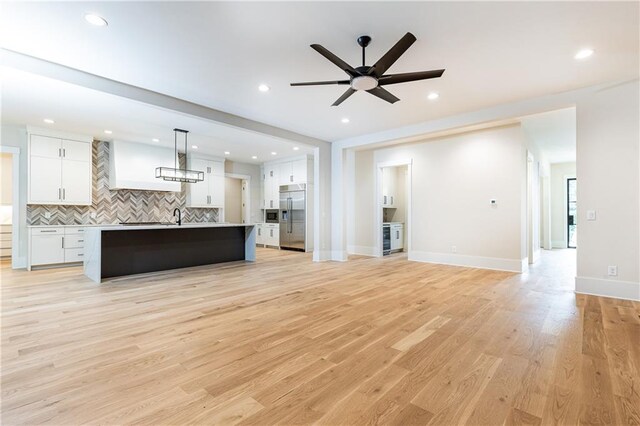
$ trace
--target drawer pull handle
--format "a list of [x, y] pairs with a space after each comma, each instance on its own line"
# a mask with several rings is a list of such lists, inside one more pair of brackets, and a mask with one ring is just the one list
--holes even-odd
[[39, 232], [44, 233], [55, 233], [58, 231], [56, 230], [42, 230]]
[[79, 240], [81, 239], [77, 240], [77, 242], [84, 242], [84, 240]]
[[83, 255], [83, 253], [81, 253], [77, 254], [78, 257], [82, 257]]

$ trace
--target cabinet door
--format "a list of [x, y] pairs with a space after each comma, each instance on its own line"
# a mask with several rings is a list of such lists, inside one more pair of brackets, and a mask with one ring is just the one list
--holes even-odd
[[260, 244], [260, 245], [264, 244], [263, 227], [262, 225], [255, 225], [256, 229], [256, 244]]
[[210, 173], [224, 176], [225, 173], [224, 168], [224, 162], [216, 161], [207, 161]]
[[271, 245], [275, 246], [279, 246], [280, 238], [280, 236], [279, 225], [273, 225], [273, 229], [272, 227], [273, 232], [273, 236], [271, 241]]
[[90, 162], [92, 161], [92, 155], [91, 150], [92, 146], [90, 143], [67, 140], [62, 140], [62, 157], [65, 159], [70, 160]]
[[398, 240], [397, 245], [398, 243], [398, 249], [403, 249], [404, 247], [404, 228], [403, 226], [399, 226], [398, 229]]
[[287, 162], [285, 163], [280, 163], [278, 169], [279, 175], [278, 179], [279, 185], [287, 185], [292, 184], [294, 180], [292, 168], [292, 162]]
[[63, 159], [62, 162], [62, 204], [83, 205], [91, 205], [92, 179], [92, 163], [84, 161], [78, 161]]
[[265, 168], [265, 209], [277, 209], [279, 200], [279, 178], [278, 167], [274, 165]]
[[292, 181], [294, 183], [307, 183], [307, 159], [301, 159], [291, 162], [292, 174], [293, 178]]
[[61, 189], [62, 161], [59, 157], [51, 158], [33, 156], [30, 158], [29, 187], [29, 203], [34, 204], [50, 204], [52, 203], [61, 204]]
[[63, 235], [35, 235], [31, 237], [31, 257], [30, 261], [31, 265], [40, 265], [47, 264], [64, 263]]
[[216, 174], [211, 174], [209, 182], [209, 199], [210, 201], [209, 206], [212, 207], [224, 208], [225, 184], [225, 179], [224, 175]]
[[34, 156], [50, 158], [60, 158], [62, 145], [61, 144], [61, 139], [44, 136], [36, 135], [31, 135], [30, 140], [29, 155]]
[[195, 159], [191, 159], [189, 162], [188, 168], [192, 170], [203, 171], [204, 173], [204, 181], [195, 183], [187, 183], [187, 207], [208, 207], [210, 199], [209, 198], [209, 182], [211, 174], [208, 170], [210, 170], [207, 160]]

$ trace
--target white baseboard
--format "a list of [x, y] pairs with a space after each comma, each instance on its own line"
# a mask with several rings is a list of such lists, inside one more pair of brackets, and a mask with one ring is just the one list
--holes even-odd
[[552, 240], [551, 243], [551, 248], [553, 249], [557, 249], [568, 248], [567, 245], [566, 241], [558, 240]]
[[523, 265], [528, 265], [528, 259], [512, 259], [496, 258], [444, 253], [439, 253], [416, 251], [415, 250], [408, 253], [408, 260], [414, 261], [452, 265], [486, 269], [523, 273]]
[[346, 250], [332, 250], [331, 253], [331, 260], [334, 261], [338, 261], [343, 262], [348, 260], [348, 255]]
[[348, 247], [348, 254], [359, 255], [370, 256], [374, 256], [374, 257], [378, 255], [375, 247], [365, 246], [359, 246], [353, 245]]
[[327, 250], [314, 250], [313, 253], [312, 260], [315, 262], [331, 261], [331, 251]]
[[575, 277], [575, 291], [576, 293], [630, 300], [640, 301], [640, 282], [634, 282], [606, 279], [587, 277]]

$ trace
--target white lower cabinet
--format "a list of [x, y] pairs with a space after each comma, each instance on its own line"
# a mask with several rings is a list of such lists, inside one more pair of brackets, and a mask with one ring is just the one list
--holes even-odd
[[267, 223], [262, 225], [263, 233], [263, 244], [265, 245], [279, 247], [279, 224]]
[[53, 226], [51, 227], [30, 228], [29, 255], [28, 269], [34, 266], [82, 262], [84, 255], [84, 227], [57, 227]]
[[404, 247], [404, 228], [403, 224], [392, 224], [390, 229], [391, 233], [391, 250], [402, 251]]
[[255, 225], [256, 229], [256, 244], [259, 245], [264, 245], [263, 225], [264, 224], [257, 224]]

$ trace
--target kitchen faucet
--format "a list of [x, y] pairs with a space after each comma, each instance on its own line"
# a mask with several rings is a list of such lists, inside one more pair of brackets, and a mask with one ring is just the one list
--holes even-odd
[[181, 218], [181, 212], [179, 208], [175, 208], [173, 212], [173, 216], [175, 217], [176, 215], [176, 211], [178, 217], [176, 222], [178, 226], [181, 226], [182, 221]]

